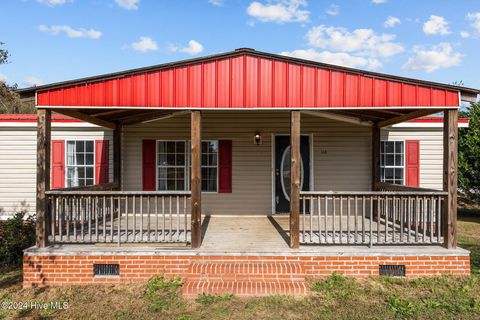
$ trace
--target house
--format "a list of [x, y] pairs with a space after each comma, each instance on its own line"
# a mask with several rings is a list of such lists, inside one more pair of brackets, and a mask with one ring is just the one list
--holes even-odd
[[[232, 292], [237, 295], [305, 292], [308, 288], [305, 278], [323, 276], [336, 272], [358, 277], [387, 274], [411, 277], [430, 276], [446, 273], [461, 275], [470, 273], [469, 252], [456, 246], [456, 211], [458, 110], [461, 101], [475, 101], [479, 90], [358, 70], [276, 55], [243, 48], [234, 51], [195, 59], [19, 90], [24, 99], [35, 98], [38, 112], [37, 143], [37, 245], [24, 252], [24, 286], [130, 282], [143, 281], [156, 274], [182, 277], [184, 294]], [[52, 111], [112, 130], [112, 140], [87, 143], [84, 139], [62, 140], [52, 136]]]

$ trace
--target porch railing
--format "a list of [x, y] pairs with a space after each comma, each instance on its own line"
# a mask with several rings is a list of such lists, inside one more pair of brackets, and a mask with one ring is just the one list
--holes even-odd
[[154, 243], [190, 242], [190, 192], [148, 192], [124, 191], [46, 191], [49, 202], [50, 213], [48, 231], [50, 243]]
[[332, 191], [324, 192], [301, 192], [300, 198], [301, 202], [300, 240], [302, 244], [359, 244], [370, 245], [403, 244], [443, 244], [442, 225], [442, 208], [447, 192], [424, 189], [420, 191], [392, 191], [336, 192]]

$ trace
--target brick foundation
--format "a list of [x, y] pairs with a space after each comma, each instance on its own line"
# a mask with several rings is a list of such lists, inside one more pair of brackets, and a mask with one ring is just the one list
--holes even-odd
[[[470, 259], [468, 255], [407, 255], [377, 256], [373, 255], [353, 256], [277, 255], [235, 256], [199, 255], [180, 256], [170, 255], [137, 255], [133, 254], [103, 255], [88, 254], [66, 255], [54, 255], [50, 253], [24, 254], [24, 287], [52, 285], [56, 286], [67, 285], [82, 285], [102, 283], [121, 283], [144, 282], [154, 275], [177, 276], [185, 280], [184, 295], [195, 295], [202, 292], [213, 293], [227, 292], [242, 295], [253, 295], [279, 293], [304, 293], [308, 288], [304, 279], [327, 276], [335, 272], [358, 278], [379, 275], [379, 265], [405, 265], [407, 278], [439, 276], [443, 274], [470, 275]], [[120, 265], [120, 276], [97, 277], [93, 276], [93, 264], [114, 263]]]

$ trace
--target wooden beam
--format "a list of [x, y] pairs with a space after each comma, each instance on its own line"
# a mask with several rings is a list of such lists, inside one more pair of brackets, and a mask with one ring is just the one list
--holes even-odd
[[381, 131], [378, 126], [374, 125], [372, 128], [372, 141], [371, 152], [372, 150], [371, 159], [372, 159], [371, 166], [372, 175], [371, 179], [371, 190], [376, 192], [376, 185], [380, 180], [380, 157]]
[[301, 160], [300, 149], [300, 111], [291, 111], [291, 128], [290, 132], [291, 158], [291, 168], [290, 207], [290, 248], [299, 248], [299, 232], [300, 234], [299, 226], [300, 204], [300, 173]]
[[55, 109], [55, 112], [63, 114], [83, 121], [88, 122], [93, 124], [111, 129], [115, 129], [116, 128], [116, 124], [111, 122], [94, 117], [74, 110], [66, 109]]
[[122, 135], [123, 127], [119, 124], [115, 130], [114, 129], [113, 136], [113, 149], [114, 153], [113, 158], [113, 164], [114, 182], [118, 184], [119, 189], [121, 190], [121, 182], [122, 154], [121, 150], [122, 142]]
[[457, 147], [458, 141], [458, 110], [444, 110], [444, 146], [443, 183], [444, 191], [448, 192], [443, 207], [443, 224], [444, 246], [447, 248], [455, 248], [457, 244], [457, 177], [458, 151]]
[[51, 131], [51, 111], [48, 109], [38, 109], [37, 112], [38, 119], [37, 128], [37, 169], [36, 210], [36, 245], [39, 249], [48, 246], [48, 241], [49, 211], [48, 200], [46, 193], [50, 188], [50, 165]]
[[192, 111], [191, 114], [191, 244], [192, 248], [199, 248], [201, 244], [201, 111]]
[[436, 109], [420, 109], [406, 114], [381, 121], [378, 122], [378, 127], [382, 128], [383, 127], [403, 122], [413, 119], [437, 113], [440, 111]]
[[92, 116], [98, 117], [100, 116], [111, 115], [119, 113], [126, 113], [131, 112], [131, 110], [119, 109], [113, 109], [115, 110], [103, 111], [90, 114]]

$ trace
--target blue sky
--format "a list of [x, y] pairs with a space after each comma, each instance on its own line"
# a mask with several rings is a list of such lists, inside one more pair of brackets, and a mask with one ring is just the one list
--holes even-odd
[[223, 52], [247, 46], [265, 52], [278, 53], [358, 68], [447, 83], [463, 81], [464, 85], [480, 88], [480, 0], [248, 0], [7, 0], [0, 2], [0, 40], [11, 53], [10, 64], [0, 66], [0, 78], [23, 87], [49, 83]]

